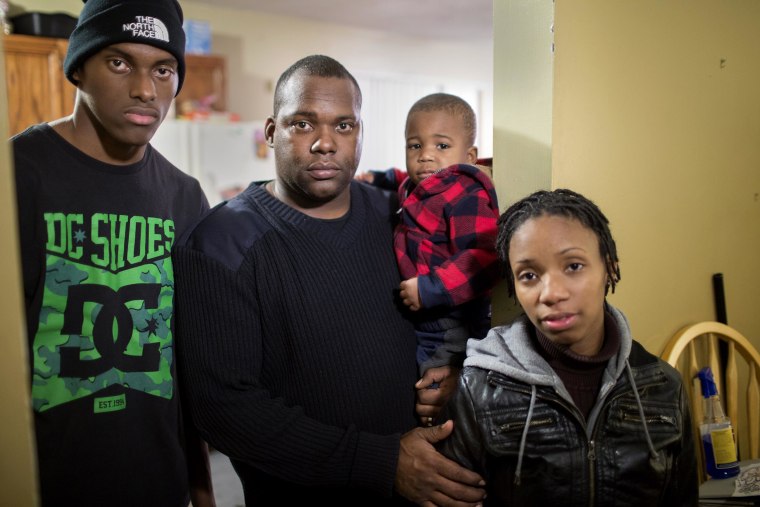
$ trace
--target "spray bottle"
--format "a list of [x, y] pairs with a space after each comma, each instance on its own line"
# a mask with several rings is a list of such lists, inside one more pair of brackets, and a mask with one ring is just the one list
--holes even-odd
[[710, 367], [705, 367], [698, 372], [697, 376], [700, 380], [703, 399], [704, 418], [700, 427], [700, 431], [704, 449], [706, 468], [707, 473], [713, 478], [718, 479], [732, 477], [738, 474], [740, 470], [731, 421], [724, 413], [714, 380], [713, 374]]

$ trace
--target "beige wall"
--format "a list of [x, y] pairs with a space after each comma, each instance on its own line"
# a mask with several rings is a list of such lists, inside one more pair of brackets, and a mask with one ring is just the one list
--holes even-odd
[[[605, 0], [550, 1], [504, 0], [495, 11], [495, 27], [510, 25], [510, 17], [527, 10], [547, 17], [539, 28], [554, 24], [553, 106], [551, 136], [547, 136], [543, 122], [538, 136], [531, 125], [525, 128], [513, 121], [530, 115], [515, 105], [517, 95], [546, 76], [545, 39], [520, 39], [530, 45], [520, 52], [535, 52], [533, 68], [522, 64], [519, 76], [508, 68], [512, 61], [501, 56], [516, 52], [509, 39], [495, 34], [495, 151], [497, 187], [503, 206], [514, 200], [513, 184], [522, 193], [547, 185], [546, 150], [550, 145], [550, 187], [571, 187], [596, 201], [608, 216], [619, 247], [623, 277], [618, 292], [609, 299], [628, 315], [636, 338], [658, 355], [667, 339], [684, 324], [715, 319], [711, 279], [713, 273], [724, 273], [728, 322], [760, 348], [760, 320], [757, 309], [760, 298], [760, 128], [760, 40], [757, 29], [760, 18], [760, 3], [754, 0], [715, 1], [647, 0], [616, 2]], [[499, 156], [500, 139], [521, 138], [528, 147], [512, 142], [520, 154], [535, 150], [538, 156], [529, 160]], [[545, 105], [540, 101], [533, 109], [540, 118], [545, 117]], [[553, 21], [545, 12], [554, 5]]]
[[[28, 358], [23, 316], [23, 294], [21, 286], [15, 199], [9, 143], [0, 143], [0, 288], [0, 320], [3, 324], [3, 335], [0, 339], [0, 356], [2, 363], [0, 370], [0, 406], [2, 410], [2, 428], [0, 438], [0, 505], [24, 507], [39, 505], [36, 490], [36, 461], [34, 457], [34, 442], [32, 430], [32, 415], [30, 399]], [[7, 111], [6, 91], [4, 69], [0, 74], [0, 110]], [[0, 137], [7, 140], [9, 133], [8, 117], [3, 113], [0, 117]], [[4, 68], [3, 52], [0, 50], [0, 70]]]

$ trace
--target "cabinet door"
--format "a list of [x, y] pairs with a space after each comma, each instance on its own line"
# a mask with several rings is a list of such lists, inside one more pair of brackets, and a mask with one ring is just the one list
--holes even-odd
[[177, 111], [178, 115], [191, 111], [201, 109], [200, 103], [207, 103], [212, 111], [222, 112], [227, 110], [226, 97], [226, 72], [225, 57], [213, 55], [202, 55], [186, 54], [186, 74], [182, 89], [176, 100]]
[[32, 124], [54, 120], [72, 113], [76, 89], [66, 78], [62, 69], [67, 47], [67, 40], [23, 35], [6, 35], [4, 39], [4, 45], [8, 104], [9, 126], [11, 135], [22, 131]]

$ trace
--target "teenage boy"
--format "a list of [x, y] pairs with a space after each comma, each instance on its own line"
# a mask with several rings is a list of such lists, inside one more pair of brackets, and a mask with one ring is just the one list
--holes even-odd
[[88, 0], [70, 38], [64, 65], [65, 76], [78, 87], [73, 115], [31, 127], [11, 139], [14, 153], [23, 277], [32, 379], [31, 384], [42, 505], [187, 507], [192, 495], [193, 506], [214, 505], [205, 446], [180, 412], [173, 327], [174, 274], [170, 253], [176, 238], [209, 207], [198, 182], [171, 164], [148, 144], [181, 87], [185, 72], [183, 14], [176, 0]]

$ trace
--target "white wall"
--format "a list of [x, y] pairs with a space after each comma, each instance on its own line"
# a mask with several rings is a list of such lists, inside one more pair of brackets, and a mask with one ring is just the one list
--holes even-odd
[[[490, 38], [465, 43], [405, 37], [390, 33], [323, 23], [251, 11], [211, 8], [198, 3], [188, 1], [182, 3], [186, 18], [209, 22], [212, 33], [212, 52], [227, 56], [229, 99], [229, 108], [249, 120], [263, 119], [271, 113], [273, 88], [280, 73], [292, 63], [308, 54], [321, 53], [337, 58], [360, 81], [364, 94], [365, 141], [360, 170], [404, 167], [404, 123], [407, 110], [416, 99], [431, 91], [464, 92], [478, 114], [480, 137], [478, 141], [481, 156], [492, 156], [493, 43]], [[399, 100], [388, 98], [395, 88], [400, 95]]]
[[492, 84], [470, 80], [437, 79], [426, 76], [401, 76], [393, 74], [357, 73], [356, 77], [362, 90], [363, 97], [362, 116], [365, 126], [363, 149], [359, 170], [386, 169], [392, 167], [405, 168], [405, 127], [407, 111], [418, 99], [430, 93], [443, 92], [457, 95], [469, 103], [475, 112], [479, 122], [475, 143], [479, 150], [478, 157], [489, 157], [493, 155]]

